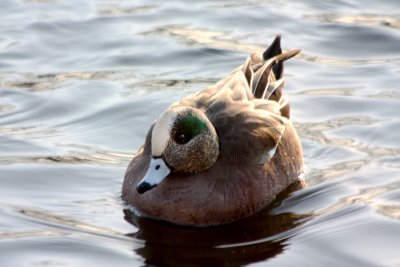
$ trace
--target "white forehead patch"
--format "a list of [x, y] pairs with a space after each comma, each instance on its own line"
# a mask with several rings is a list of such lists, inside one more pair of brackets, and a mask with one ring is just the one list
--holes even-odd
[[173, 109], [168, 109], [159, 117], [154, 126], [152, 132], [151, 147], [152, 157], [160, 157], [164, 151], [167, 145], [170, 138], [170, 132], [174, 122], [178, 114], [177, 110]]

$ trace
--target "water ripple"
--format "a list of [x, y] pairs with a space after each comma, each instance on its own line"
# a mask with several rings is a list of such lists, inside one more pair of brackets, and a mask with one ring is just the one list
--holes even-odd
[[314, 20], [319, 22], [328, 23], [339, 23], [357, 25], [375, 26], [382, 27], [387, 27], [392, 28], [398, 30], [400, 29], [400, 20], [399, 16], [392, 15], [372, 14], [365, 14], [347, 15], [327, 14], [322, 15], [308, 15], [302, 16], [306, 19]]

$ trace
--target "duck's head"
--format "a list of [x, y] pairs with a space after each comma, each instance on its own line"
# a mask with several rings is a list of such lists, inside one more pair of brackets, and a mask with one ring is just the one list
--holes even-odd
[[172, 107], [165, 111], [158, 119], [153, 126], [151, 136], [151, 155], [150, 164], [146, 174], [136, 187], [137, 191], [141, 194], [155, 187], [172, 172], [192, 174], [198, 173], [207, 169], [213, 166], [217, 159], [219, 154], [219, 142], [215, 129], [212, 124], [204, 113], [197, 109], [189, 107]]

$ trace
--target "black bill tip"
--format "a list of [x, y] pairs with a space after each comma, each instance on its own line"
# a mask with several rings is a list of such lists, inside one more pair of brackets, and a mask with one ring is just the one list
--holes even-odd
[[143, 182], [139, 184], [136, 188], [137, 192], [140, 194], [142, 194], [151, 189], [155, 187], [157, 185], [155, 184], [151, 184], [147, 182]]

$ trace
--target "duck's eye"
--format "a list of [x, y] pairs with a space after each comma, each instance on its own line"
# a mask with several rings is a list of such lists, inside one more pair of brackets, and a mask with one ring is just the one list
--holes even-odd
[[191, 114], [184, 114], [176, 120], [171, 130], [171, 134], [173, 138], [174, 141], [178, 144], [182, 145], [187, 143], [196, 136], [200, 134], [205, 128], [206, 127], [206, 123], [196, 116], [195, 116]]
[[191, 137], [190, 135], [183, 133], [177, 133], [174, 138], [175, 142], [178, 144], [185, 144], [190, 141]]

